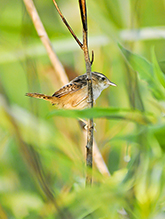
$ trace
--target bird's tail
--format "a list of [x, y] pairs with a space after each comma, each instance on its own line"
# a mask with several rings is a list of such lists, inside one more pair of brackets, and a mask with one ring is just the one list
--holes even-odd
[[49, 101], [54, 104], [58, 103], [57, 99], [59, 99], [57, 97], [45, 95], [46, 94], [32, 93], [26, 93], [26, 96], [37, 98], [47, 100], [45, 101]]

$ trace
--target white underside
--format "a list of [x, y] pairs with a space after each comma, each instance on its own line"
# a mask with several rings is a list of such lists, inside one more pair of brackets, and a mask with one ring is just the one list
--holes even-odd
[[93, 92], [93, 96], [94, 102], [100, 95], [101, 93], [102, 92], [97, 89], [94, 89]]
[[93, 97], [94, 101], [100, 96], [101, 92], [109, 86], [110, 85], [100, 84], [99, 88], [98, 86], [94, 86], [93, 89]]

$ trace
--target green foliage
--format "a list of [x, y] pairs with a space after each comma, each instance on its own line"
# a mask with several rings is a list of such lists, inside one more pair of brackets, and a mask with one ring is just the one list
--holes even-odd
[[140, 111], [136, 110], [127, 109], [117, 108], [98, 108], [94, 107], [96, 108], [81, 110], [54, 110], [49, 113], [48, 118], [52, 117], [53, 116], [59, 116], [71, 118], [77, 118], [75, 119], [82, 118], [100, 118], [125, 120], [131, 121], [136, 123], [146, 125], [151, 123], [155, 123], [156, 119], [151, 113], [141, 113]]
[[161, 85], [159, 83], [160, 87], [162, 85], [164, 87], [165, 89], [165, 78], [164, 74], [161, 70], [158, 63], [155, 55], [154, 50], [152, 50], [152, 56], [153, 66], [154, 74], [155, 74], [157, 79], [158, 79], [161, 84]]
[[165, 97], [164, 90], [162, 87], [162, 83], [164, 83], [164, 76], [159, 67], [153, 54], [154, 66], [153, 68], [152, 64], [142, 57], [131, 52], [123, 47], [119, 44], [118, 43], [119, 47], [124, 55], [124, 56], [134, 71], [138, 72], [140, 78], [148, 83], [148, 85], [154, 97], [159, 100], [164, 100]]
[[[104, 73], [110, 80], [116, 83], [118, 87], [111, 87], [103, 91], [96, 104], [96, 108], [77, 111], [56, 109], [48, 103], [40, 100], [27, 98], [24, 93], [31, 92], [40, 92], [50, 95], [61, 86], [52, 69], [47, 54], [21, 1], [3, 1], [0, 8], [0, 112], [0, 218], [33, 219], [41, 218], [46, 219], [62, 218], [83, 219], [116, 219], [127, 218], [144, 219], [148, 218], [161, 219], [165, 217], [165, 104], [165, 78], [163, 62], [165, 58], [165, 44], [157, 32], [165, 20], [164, 1], [144, 0], [134, 1], [92, 0], [87, 2], [90, 49], [95, 50], [95, 58], [92, 69]], [[36, 7], [43, 23], [53, 44], [58, 56], [72, 77], [75, 73], [82, 74], [85, 70], [82, 51], [78, 47], [61, 21], [51, 1], [35, 1]], [[85, 144], [86, 140], [76, 118], [89, 118], [93, 117], [96, 124], [94, 134], [96, 142], [106, 164], [111, 176], [101, 174], [95, 163], [93, 170], [93, 186], [85, 188]], [[76, 33], [81, 36], [81, 28], [77, 1], [70, 0], [68, 1], [58, 1], [61, 9]], [[130, 32], [125, 38], [123, 30], [134, 30], [134, 34], [130, 36]], [[117, 46], [116, 41], [120, 42]]]

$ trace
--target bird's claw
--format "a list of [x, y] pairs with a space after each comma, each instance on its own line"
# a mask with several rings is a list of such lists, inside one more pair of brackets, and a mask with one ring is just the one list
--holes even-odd
[[[94, 122], [92, 127], [96, 133], [96, 127], [95, 129], [96, 125], [96, 122], [95, 124]], [[83, 128], [86, 130], [88, 129], [88, 124], [85, 124]]]

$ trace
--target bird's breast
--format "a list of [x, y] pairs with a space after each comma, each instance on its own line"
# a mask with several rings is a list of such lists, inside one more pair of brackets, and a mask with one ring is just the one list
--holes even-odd
[[94, 101], [100, 96], [101, 92], [101, 90], [99, 88], [95, 87], [93, 89], [93, 97]]

